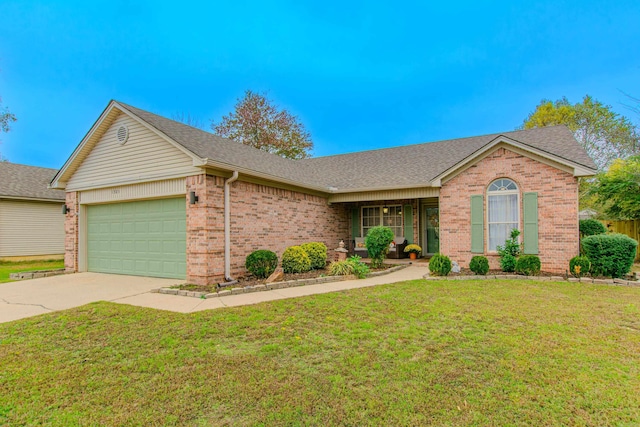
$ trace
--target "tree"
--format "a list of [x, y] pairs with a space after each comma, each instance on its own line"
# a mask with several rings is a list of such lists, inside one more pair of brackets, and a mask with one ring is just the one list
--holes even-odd
[[203, 130], [205, 129], [205, 122], [199, 118], [191, 115], [190, 113], [186, 113], [182, 111], [172, 114], [171, 119], [180, 122], [189, 126]]
[[599, 169], [604, 170], [615, 158], [623, 158], [640, 153], [640, 133], [629, 119], [616, 113], [608, 106], [586, 95], [581, 102], [572, 105], [565, 96], [557, 101], [542, 100], [536, 108], [524, 121], [522, 128], [526, 129], [563, 124], [569, 127], [578, 141], [595, 162]]
[[235, 111], [223, 117], [219, 125], [212, 121], [211, 127], [216, 134], [268, 152], [292, 159], [300, 159], [309, 157], [313, 145], [310, 134], [299, 121], [297, 117], [292, 115], [287, 111], [278, 109], [265, 95], [246, 90], [244, 98], [239, 99], [235, 107]]
[[2, 103], [0, 97], [0, 131], [7, 132], [9, 132], [11, 123], [16, 121], [17, 120], [15, 116], [16, 115], [11, 114], [7, 108], [3, 109], [1, 107]]
[[640, 154], [626, 159], [615, 159], [607, 171], [599, 173], [589, 189], [588, 194], [595, 197], [594, 202], [601, 210], [607, 219], [616, 219], [623, 220], [640, 218]]

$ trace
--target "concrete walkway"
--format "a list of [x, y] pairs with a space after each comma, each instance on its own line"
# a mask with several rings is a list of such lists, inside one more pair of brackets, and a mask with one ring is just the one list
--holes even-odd
[[295, 287], [244, 294], [232, 295], [218, 298], [204, 299], [155, 293], [147, 293], [119, 299], [112, 302], [186, 313], [221, 308], [255, 304], [263, 302], [346, 290], [392, 283], [409, 280], [421, 279], [428, 271], [427, 263], [419, 266], [412, 265], [404, 269], [385, 275], [357, 280], [342, 281]]
[[150, 293], [151, 289], [170, 286], [184, 282], [177, 279], [166, 279], [94, 273], [82, 273], [0, 284], [0, 323], [79, 306], [97, 301], [107, 301], [184, 313], [228, 307], [255, 304], [263, 302], [386, 284], [402, 281], [420, 279], [428, 272], [427, 264], [420, 263], [389, 274], [365, 279], [335, 282], [228, 296], [203, 300], [196, 298], [155, 293]]

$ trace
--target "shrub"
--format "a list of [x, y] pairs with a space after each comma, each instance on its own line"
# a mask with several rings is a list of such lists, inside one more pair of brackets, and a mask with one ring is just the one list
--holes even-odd
[[282, 268], [285, 273], [300, 273], [308, 271], [311, 269], [311, 262], [308, 255], [301, 246], [291, 246], [286, 249], [282, 257]]
[[623, 234], [614, 233], [612, 234], [601, 234], [589, 236], [582, 239], [581, 243], [584, 254], [591, 263], [591, 273], [594, 275], [601, 275], [616, 278], [621, 277], [628, 273], [630, 270], [636, 255], [637, 241]]
[[586, 256], [576, 256], [571, 259], [569, 264], [569, 268], [570, 272], [573, 276], [578, 278], [584, 275], [589, 273], [591, 267], [591, 263]]
[[274, 272], [278, 263], [278, 257], [274, 252], [267, 250], [258, 250], [253, 252], [246, 258], [245, 265], [246, 269], [257, 278], [266, 278]]
[[587, 237], [593, 235], [605, 234], [607, 232], [606, 228], [600, 221], [593, 219], [584, 219], [579, 221], [579, 231], [581, 237]]
[[514, 272], [516, 267], [517, 259], [516, 257], [510, 254], [506, 254], [500, 257], [500, 262], [501, 270], [504, 272]]
[[347, 260], [341, 261], [335, 261], [330, 263], [329, 268], [329, 275], [338, 276], [354, 274], [354, 265]]
[[451, 270], [452, 265], [450, 260], [447, 256], [437, 253], [429, 260], [429, 269], [432, 274], [436, 276], [447, 276]]
[[338, 261], [332, 262], [329, 266], [329, 275], [345, 275], [354, 274], [358, 279], [362, 279], [366, 277], [370, 271], [368, 266], [361, 261], [361, 257], [355, 255], [346, 260], [342, 261]]
[[487, 258], [483, 256], [474, 256], [471, 260], [469, 266], [470, 270], [476, 274], [482, 275], [486, 275], [489, 270], [489, 263]]
[[517, 229], [512, 229], [510, 234], [510, 238], [505, 241], [505, 245], [503, 246], [498, 245], [496, 249], [498, 253], [501, 258], [506, 255], [510, 255], [517, 258], [521, 252], [521, 246], [518, 242], [518, 236], [520, 235], [520, 231]]
[[541, 265], [540, 258], [535, 255], [524, 255], [519, 258], [518, 257], [515, 267], [516, 274], [517, 273], [529, 276], [534, 276], [539, 274], [541, 269]]
[[325, 244], [320, 242], [309, 242], [301, 245], [302, 249], [306, 252], [310, 259], [312, 269], [323, 269], [326, 267], [327, 255], [327, 248]]
[[390, 243], [393, 241], [394, 235], [390, 227], [376, 226], [369, 230], [365, 238], [365, 243], [369, 256], [371, 259], [371, 266], [374, 268], [378, 268], [382, 266], [385, 257], [388, 252]]

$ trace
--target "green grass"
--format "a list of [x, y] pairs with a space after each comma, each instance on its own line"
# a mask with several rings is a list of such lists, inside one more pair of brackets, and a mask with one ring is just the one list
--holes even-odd
[[186, 315], [103, 302], [0, 325], [0, 425], [220, 425], [299, 426], [522, 425], [628, 426], [640, 424], [640, 288], [519, 281], [416, 281]]
[[[43, 270], [47, 270], [64, 268], [64, 260], [39, 260], [35, 261], [9, 262], [0, 262], [0, 283], [10, 282], [9, 275], [12, 273], [27, 271]], [[1, 409], [0, 414], [2, 414]]]

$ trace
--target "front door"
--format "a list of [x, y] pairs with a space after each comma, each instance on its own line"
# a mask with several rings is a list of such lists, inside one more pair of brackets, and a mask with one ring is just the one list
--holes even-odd
[[425, 207], [425, 230], [424, 234], [426, 242], [425, 243], [426, 250], [423, 252], [430, 255], [439, 252], [439, 208], [435, 207]]

